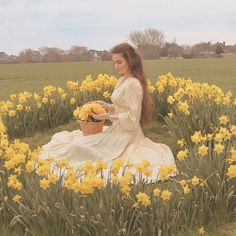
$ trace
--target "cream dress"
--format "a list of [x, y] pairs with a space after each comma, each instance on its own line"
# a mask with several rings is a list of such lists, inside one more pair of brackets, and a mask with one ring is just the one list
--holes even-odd
[[102, 159], [108, 163], [118, 157], [122, 157], [125, 162], [129, 160], [134, 163], [139, 163], [143, 160], [147, 160], [151, 163], [150, 167], [153, 171], [153, 178], [156, 178], [159, 166], [174, 165], [175, 161], [172, 152], [168, 146], [160, 143], [156, 143], [145, 137], [141, 129], [139, 122], [141, 114], [142, 95], [142, 88], [140, 83], [136, 78], [132, 77], [125, 78], [121, 76], [112, 94], [111, 99], [114, 105], [115, 111], [111, 118], [113, 122], [111, 126], [104, 126], [103, 132], [91, 135], [84, 136], [80, 130], [76, 130], [71, 132], [65, 131], [60, 132], [53, 135], [51, 141], [42, 147], [41, 157], [44, 158], [51, 156], [58, 160], [67, 160], [72, 166], [76, 168], [86, 161], [97, 161]]

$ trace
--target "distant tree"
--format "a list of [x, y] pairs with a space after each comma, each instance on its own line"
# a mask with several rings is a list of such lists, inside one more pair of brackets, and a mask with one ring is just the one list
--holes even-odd
[[139, 52], [142, 54], [143, 58], [148, 59], [156, 59], [160, 58], [161, 52], [161, 47], [157, 45], [145, 44], [146, 45], [142, 45], [138, 47]]
[[146, 43], [152, 45], [159, 46], [161, 47], [164, 43], [164, 37], [165, 39], [163, 32], [159, 30], [155, 29], [153, 29], [149, 28], [144, 31], [144, 34], [146, 39]]
[[211, 42], [212, 41], [207, 41], [209, 42], [201, 42], [192, 46], [192, 50], [191, 50], [193, 55], [195, 55], [197, 57], [206, 57], [211, 55], [214, 54], [214, 48]]
[[169, 43], [168, 48], [168, 55], [169, 57], [173, 57], [175, 58], [181, 56], [183, 52], [183, 48], [177, 44], [175, 37], [171, 43]]
[[59, 62], [64, 61], [64, 58], [66, 54], [62, 49], [56, 48], [55, 48], [44, 47], [39, 49], [40, 52], [43, 57], [43, 62]]
[[129, 40], [135, 44], [136, 46], [140, 46], [145, 44], [146, 42], [145, 36], [143, 32], [139, 31], [134, 31], [130, 33], [129, 36]]
[[104, 50], [101, 52], [100, 60], [101, 58], [101, 61], [110, 61], [111, 59], [111, 55], [108, 51]]
[[136, 46], [140, 46], [148, 44], [149, 45], [158, 46], [162, 46], [164, 43], [164, 35], [162, 31], [155, 29], [149, 28], [143, 31], [144, 32], [139, 31], [135, 31], [130, 33], [129, 36], [129, 40], [133, 42]]
[[88, 52], [88, 48], [87, 47], [77, 46], [72, 46], [69, 51], [67, 55], [67, 60], [72, 61], [81, 61], [82, 59], [82, 54], [84, 54]]
[[10, 62], [10, 58], [8, 54], [4, 52], [0, 52], [0, 63], [9, 63]]
[[167, 44], [169, 43], [167, 43], [161, 48], [160, 55], [162, 57], [167, 57], [168, 55], [168, 45]]
[[152, 29], [150, 28], [143, 31], [144, 32], [139, 31], [135, 31], [130, 33], [129, 36], [129, 40], [135, 44], [138, 48], [141, 53], [145, 59], [152, 59], [159, 58], [161, 54], [161, 47], [163, 46], [164, 42], [164, 34], [160, 31], [156, 29]]
[[88, 52], [83, 53], [81, 56], [81, 60], [84, 61], [93, 61], [94, 60], [94, 56], [93, 52], [88, 51]]
[[191, 46], [187, 45], [182, 45], [182, 51], [183, 49], [182, 56], [184, 59], [192, 59], [194, 56], [191, 51]]
[[210, 50], [212, 45], [212, 41], [211, 40], [207, 42], [201, 41], [200, 45], [202, 45], [203, 49], [208, 50]]
[[20, 63], [34, 63], [41, 62], [42, 58], [40, 53], [39, 51], [35, 51], [31, 49], [26, 49], [24, 50], [19, 53], [18, 59]]
[[218, 44], [215, 50], [215, 54], [217, 55], [221, 55], [223, 52], [224, 54], [224, 52], [223, 48], [219, 45]]
[[172, 43], [166, 42], [164, 46], [161, 49], [161, 56], [166, 57], [174, 57], [174, 58], [182, 56], [184, 50], [183, 47], [182, 47], [177, 44], [175, 39], [173, 39]]
[[190, 53], [191, 51], [191, 46], [184, 44], [183, 46], [182, 44], [183, 53]]

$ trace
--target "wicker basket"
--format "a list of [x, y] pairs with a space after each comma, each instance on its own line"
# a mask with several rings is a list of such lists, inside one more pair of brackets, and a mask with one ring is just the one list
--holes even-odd
[[94, 122], [87, 122], [79, 121], [81, 130], [82, 130], [84, 136], [85, 136], [98, 133], [103, 131], [104, 121]]

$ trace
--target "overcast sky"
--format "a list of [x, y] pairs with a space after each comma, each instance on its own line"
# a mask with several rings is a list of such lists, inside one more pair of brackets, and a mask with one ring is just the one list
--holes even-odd
[[201, 41], [223, 42], [224, 41], [228, 44], [236, 44], [236, 0], [0, 0], [0, 50], [10, 54], [18, 54], [22, 49], [31, 48], [35, 50], [43, 46], [56, 47], [66, 50], [74, 45], [85, 46], [89, 48], [98, 50], [109, 49], [115, 44], [127, 38], [130, 32], [137, 30], [141, 31], [147, 28], [154, 28], [163, 31], [167, 41], [171, 41], [175, 38], [178, 44], [187, 44], [192, 45]]

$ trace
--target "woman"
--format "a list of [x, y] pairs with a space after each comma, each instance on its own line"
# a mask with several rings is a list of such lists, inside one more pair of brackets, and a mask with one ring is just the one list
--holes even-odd
[[104, 128], [103, 132], [87, 136], [83, 136], [80, 130], [69, 132], [65, 131], [55, 134], [50, 142], [43, 146], [41, 157], [46, 158], [49, 156], [55, 157], [55, 159], [65, 159], [76, 168], [85, 161], [92, 161], [103, 160], [108, 162], [113, 160], [118, 157], [122, 157], [124, 161], [130, 161], [136, 163], [146, 159], [151, 163], [150, 167], [153, 171], [153, 178], [156, 179], [158, 168], [161, 166], [173, 165], [175, 161], [172, 153], [169, 147], [164, 144], [155, 143], [144, 136], [141, 127], [149, 121], [152, 115], [152, 102], [147, 87], [147, 79], [144, 74], [142, 61], [140, 56], [134, 47], [127, 43], [123, 43], [116, 46], [111, 50], [112, 60], [117, 71], [121, 76], [111, 96], [112, 104], [109, 104], [102, 101], [96, 101], [109, 111], [107, 114], [97, 115], [93, 114], [93, 117], [99, 120], [111, 119], [112, 125]]

